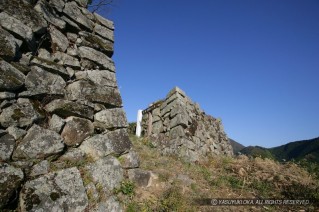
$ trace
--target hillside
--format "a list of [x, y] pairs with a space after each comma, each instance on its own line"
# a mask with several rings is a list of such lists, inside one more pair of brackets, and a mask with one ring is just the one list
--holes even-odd
[[[203, 162], [197, 163], [188, 163], [173, 156], [164, 156], [152, 145], [152, 141], [146, 138], [138, 138], [132, 135], [130, 137], [133, 143], [134, 149], [140, 157], [141, 162], [140, 167], [145, 170], [151, 170], [152, 179], [147, 186], [142, 187], [138, 187], [133, 184], [128, 184], [122, 188], [118, 195], [120, 202], [124, 203], [126, 211], [132, 212], [135, 211], [237, 211], [280, 211], [313, 210], [319, 207], [319, 183], [314, 173], [310, 173], [294, 163], [291, 162], [283, 164], [270, 159], [254, 158], [249, 158], [243, 155], [235, 157], [212, 157]], [[250, 199], [301, 199], [312, 200], [306, 205], [270, 205], [222, 206], [200, 205], [207, 202], [207, 198]]]
[[257, 146], [250, 146], [245, 148], [241, 150], [241, 154], [242, 153], [246, 155], [250, 155], [256, 157], [256, 156], [260, 156], [264, 158], [273, 158], [279, 161], [287, 160], [285, 161], [295, 160], [300, 161], [298, 160], [307, 159], [308, 161], [315, 162], [319, 163], [319, 137], [314, 139], [291, 142], [277, 147], [270, 148], [266, 148]]
[[276, 159], [280, 160], [284, 159], [289, 160], [296, 159], [294, 160], [299, 160], [305, 158], [312, 161], [317, 162], [319, 162], [319, 137], [314, 139], [291, 142], [287, 144], [280, 146], [268, 149], [274, 156]]
[[233, 153], [236, 154], [244, 148], [246, 147], [241, 144], [230, 138], [228, 138], [229, 141], [233, 149]]

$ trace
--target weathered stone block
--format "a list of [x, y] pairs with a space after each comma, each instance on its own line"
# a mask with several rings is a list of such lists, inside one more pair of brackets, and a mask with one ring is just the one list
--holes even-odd
[[20, 194], [20, 210], [23, 211], [84, 211], [88, 204], [88, 200], [81, 176], [79, 170], [74, 167], [72, 168], [66, 169], [56, 172], [47, 174], [43, 176], [33, 180], [29, 181], [24, 185]]
[[7, 132], [14, 137], [15, 140], [17, 140], [21, 138], [25, 135], [26, 135], [27, 132], [25, 130], [18, 128], [14, 126], [11, 126], [7, 128]]
[[39, 163], [33, 166], [31, 170], [30, 176], [34, 177], [36, 176], [43, 175], [48, 173], [50, 168], [50, 163], [46, 160], [44, 160]]
[[38, 1], [34, 8], [35, 10], [36, 11], [42, 15], [45, 19], [47, 21], [52, 24], [61, 29], [64, 29], [66, 25], [65, 21], [64, 21], [55, 14], [55, 12], [48, 2], [43, 0], [38, 0]]
[[6, 62], [0, 58], [0, 90], [10, 91], [14, 91], [20, 88], [24, 85], [25, 76], [17, 69], [10, 64]]
[[171, 129], [170, 130], [170, 138], [173, 139], [180, 137], [184, 137], [185, 135], [184, 128], [182, 126], [178, 126], [176, 127], [175, 127]]
[[187, 114], [179, 114], [175, 116], [170, 122], [170, 127], [171, 129], [179, 125], [185, 128], [188, 126], [188, 122], [189, 116], [188, 118]]
[[112, 30], [114, 30], [114, 23], [111, 21], [107, 19], [106, 19], [98, 14], [97, 13], [93, 13], [97, 21], [104, 26]]
[[60, 133], [62, 129], [65, 124], [65, 120], [58, 116], [59, 115], [53, 114], [51, 118], [49, 120], [49, 129], [58, 133]]
[[59, 99], [57, 99], [50, 102], [50, 103], [45, 106], [45, 110], [51, 113], [57, 114], [58, 115], [64, 118], [66, 118], [69, 116], [75, 116], [79, 117], [86, 118], [93, 120], [94, 109], [91, 107], [86, 105], [80, 104], [76, 102], [65, 100]]
[[52, 56], [55, 61], [57, 60], [58, 62], [58, 64], [72, 67], [72, 68], [77, 69], [77, 70], [81, 68], [79, 60], [74, 57], [71, 56], [62, 52], [58, 52], [60, 51], [56, 52], [52, 55]]
[[98, 51], [89, 47], [82, 46], [77, 50], [79, 50], [79, 54], [81, 58], [84, 58], [92, 61], [104, 67], [104, 68], [113, 72], [115, 72], [114, 62], [107, 56], [101, 52]]
[[57, 29], [55, 27], [51, 26], [49, 30], [51, 38], [52, 45], [54, 49], [54, 51], [59, 51], [65, 52], [69, 45], [69, 42], [66, 36], [61, 32]]
[[24, 179], [24, 175], [21, 169], [17, 168], [5, 163], [0, 163], [0, 209], [4, 206], [9, 202], [10, 198], [16, 191], [20, 186], [23, 179]]
[[69, 75], [65, 68], [61, 65], [54, 62], [52, 62], [52, 61], [37, 57], [35, 57], [31, 60], [31, 64], [39, 66], [44, 69], [55, 74], [57, 74], [66, 79], [70, 76]]
[[94, 120], [102, 123], [105, 127], [106, 128], [120, 128], [127, 127], [128, 125], [125, 112], [124, 111], [122, 108], [115, 108], [113, 109], [109, 109], [103, 110], [99, 112], [94, 115]]
[[97, 23], [94, 27], [94, 32], [95, 32], [102, 37], [106, 39], [112, 41], [110, 42], [114, 42], [114, 35], [113, 31], [105, 27], [98, 24]]
[[116, 73], [105, 70], [104, 71], [100, 70], [89, 70], [85, 71], [80, 71], [76, 73], [75, 72], [76, 79], [80, 80], [81, 79], [86, 79], [91, 81], [98, 85], [103, 86], [105, 86], [115, 88], [117, 87], [117, 83], [115, 75], [115, 74]]
[[150, 171], [146, 171], [139, 169], [130, 169], [132, 170], [128, 170], [128, 175], [129, 179], [138, 185], [138, 186], [143, 187], [148, 187], [150, 183], [151, 179], [151, 173]]
[[17, 42], [17, 39], [1, 27], [0, 28], [0, 49], [1, 49], [0, 53], [0, 57], [6, 60], [10, 60], [9, 61], [13, 60], [16, 56], [19, 50], [19, 46]]
[[64, 95], [64, 88], [66, 85], [66, 83], [61, 76], [46, 71], [39, 67], [33, 66], [30, 71], [26, 77], [25, 82], [25, 86], [26, 86], [28, 90], [26, 91], [19, 95], [21, 96], [26, 96], [47, 95]]
[[93, 27], [92, 22], [84, 15], [82, 13], [80, 9], [76, 3], [77, 2], [71, 1], [73, 2], [67, 2], [65, 5], [64, 10], [63, 8], [63, 13], [67, 15], [67, 16], [78, 24], [79, 24], [89, 30], [92, 31]]
[[0, 92], [0, 100], [5, 100], [6, 99], [10, 100], [11, 99], [15, 99], [16, 95], [15, 93], [7, 92]]
[[15, 146], [15, 141], [14, 137], [9, 134], [5, 134], [0, 137], [0, 159], [3, 161], [9, 161], [10, 159]]
[[40, 108], [33, 102], [27, 99], [23, 99], [19, 98], [17, 103], [3, 109], [2, 113], [0, 115], [0, 122], [3, 127], [15, 126], [24, 127], [31, 125], [35, 122], [44, 118], [44, 115]]
[[102, 104], [114, 106], [121, 107], [122, 103], [122, 100], [119, 92], [117, 88], [106, 87], [104, 86], [100, 86], [91, 82], [90, 82], [82, 80], [74, 82], [66, 87], [67, 94], [67, 98], [70, 100], [86, 100], [95, 103], [100, 103]]
[[63, 140], [60, 135], [53, 131], [45, 129], [37, 125], [34, 125], [28, 130], [27, 134], [23, 139], [18, 145], [13, 154], [13, 160], [39, 159], [46, 158], [52, 155], [55, 155], [63, 151], [64, 147]]
[[93, 135], [94, 131], [94, 127], [91, 121], [90, 121], [86, 119], [75, 117], [70, 117], [66, 119], [66, 123], [61, 134], [62, 138], [64, 139], [64, 143], [68, 146], [76, 146], [80, 145], [83, 141], [83, 140], [89, 136]]
[[112, 156], [108, 156], [108, 157], [100, 159], [95, 162], [90, 164], [85, 167], [86, 172], [90, 177], [95, 184], [97, 184], [101, 185], [104, 192], [109, 192], [113, 189], [119, 186], [121, 181], [124, 179], [123, 174], [123, 170], [119, 162], [116, 158]]
[[138, 168], [140, 163], [138, 154], [134, 151], [132, 149], [129, 153], [122, 155], [119, 159], [121, 163], [121, 166], [126, 169], [137, 168]]
[[[17, 30], [21, 30], [16, 27], [22, 28], [20, 27], [26, 27], [30, 28], [32, 32], [39, 34], [44, 33], [47, 27], [47, 23], [41, 15], [35, 11], [32, 5], [24, 1], [18, 0], [2, 0], [1, 4], [0, 5], [0, 11], [4, 11], [10, 16], [20, 21], [22, 23], [17, 26], [12, 25], [11, 27], [16, 29]], [[6, 21], [8, 20], [4, 20], [2, 21]], [[0, 20], [2, 20], [1, 17]]]
[[114, 43], [97, 35], [83, 31], [82, 31], [78, 34], [81, 36], [82, 42], [80, 45], [81, 46], [87, 46], [102, 52], [105, 53], [108, 57], [112, 57], [114, 50]]
[[113, 131], [112, 131], [105, 134], [98, 134], [94, 136], [83, 141], [83, 142], [79, 148], [89, 156], [95, 159], [97, 159], [102, 158], [111, 154], [118, 155], [122, 154], [129, 151], [132, 145], [130, 140], [129, 139], [126, 129], [121, 129]]

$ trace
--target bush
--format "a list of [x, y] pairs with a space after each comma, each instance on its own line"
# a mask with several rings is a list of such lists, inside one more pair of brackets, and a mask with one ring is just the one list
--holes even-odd
[[133, 196], [134, 194], [135, 184], [132, 182], [128, 180], [124, 180], [126, 181], [122, 181], [121, 184], [120, 189], [119, 187], [116, 191], [116, 193], [122, 192], [121, 193], [128, 196]]

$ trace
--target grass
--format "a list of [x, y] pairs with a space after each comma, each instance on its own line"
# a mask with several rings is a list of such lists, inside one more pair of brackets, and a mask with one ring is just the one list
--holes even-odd
[[[319, 183], [314, 173], [311, 174], [299, 165], [292, 163], [281, 164], [270, 159], [254, 158], [250, 159], [244, 156], [239, 156], [238, 158], [224, 157], [208, 157], [206, 161], [195, 163], [190, 163], [183, 161], [176, 157], [172, 156], [163, 156], [155, 146], [150, 145], [151, 141], [146, 138], [131, 137], [135, 151], [139, 154], [141, 163], [140, 168], [151, 171], [158, 177], [153, 182], [151, 187], [145, 188], [136, 187], [129, 201], [125, 202], [126, 211], [231, 211], [285, 211], [299, 209], [297, 210], [306, 209], [301, 206], [296, 206], [292, 205], [283, 207], [275, 205], [269, 206], [243, 206], [239, 207], [229, 206], [220, 206], [213, 208], [210, 206], [199, 206], [193, 203], [196, 199], [213, 198], [226, 198], [230, 199], [243, 198], [251, 199], [256, 198], [283, 199], [288, 198], [299, 197], [310, 198], [317, 202]], [[182, 174], [191, 180], [191, 183], [187, 183], [177, 177]], [[298, 186], [293, 184], [297, 182]]]
[[135, 184], [132, 182], [128, 180], [123, 180], [125, 181], [122, 181], [120, 186], [117, 190], [116, 188], [116, 193], [119, 193], [120, 192], [125, 195], [129, 196], [133, 196], [134, 194]]

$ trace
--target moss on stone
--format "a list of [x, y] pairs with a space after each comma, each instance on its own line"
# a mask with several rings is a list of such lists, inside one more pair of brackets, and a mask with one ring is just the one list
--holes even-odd
[[50, 195], [51, 200], [54, 201], [56, 201], [59, 197], [60, 199], [60, 194], [56, 192], [52, 192]]
[[36, 59], [43, 63], [44, 63], [50, 66], [55, 66], [61, 68], [59, 67], [64, 67], [61, 65], [56, 63], [56, 62], [45, 59], [38, 57], [33, 57]]
[[29, 73], [31, 71], [30, 67], [27, 66], [17, 62], [13, 62], [10, 64], [21, 72], [25, 74]]
[[8, 48], [7, 41], [1, 34], [0, 36], [0, 50], [1, 48], [0, 56], [3, 57], [7, 58], [8, 57], [13, 58], [15, 56], [15, 52], [12, 51]]
[[95, 44], [97, 45], [104, 50], [108, 51], [109, 52], [113, 52], [112, 45], [112, 43], [108, 44], [104, 42], [102, 42], [104, 41], [96, 36], [89, 34], [91, 35], [89, 35], [85, 38], [86, 40], [94, 45]]
[[13, 114], [11, 116], [12, 119], [16, 121], [20, 119], [21, 118], [26, 117], [26, 115], [22, 112], [20, 108], [17, 108], [13, 110]]

